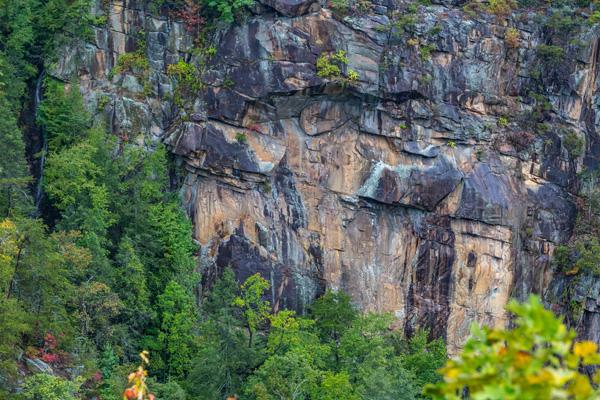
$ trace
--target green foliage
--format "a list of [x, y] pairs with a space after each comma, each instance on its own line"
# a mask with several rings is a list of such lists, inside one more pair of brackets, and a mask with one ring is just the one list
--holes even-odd
[[120, 55], [114, 68], [114, 74], [120, 74], [125, 72], [129, 72], [135, 74], [142, 75], [147, 73], [149, 69], [149, 62], [146, 56], [142, 50], [134, 52], [127, 53]]
[[341, 76], [341, 70], [339, 66], [335, 64], [332, 64], [330, 60], [330, 56], [325, 55], [321, 55], [317, 60], [316, 65], [317, 71], [317, 75], [320, 77], [329, 79], [336, 78]]
[[194, 348], [193, 340], [194, 334], [193, 330], [196, 324], [193, 315], [196, 314], [192, 295], [183, 287], [174, 281], [171, 281], [166, 287], [164, 292], [158, 297], [158, 305], [161, 322], [161, 331], [158, 337], [159, 342], [161, 342], [165, 361], [168, 366], [168, 376], [175, 378], [182, 378], [184, 374], [189, 368], [189, 364]]
[[421, 45], [419, 48], [419, 52], [420, 56], [423, 61], [426, 61], [431, 59], [431, 53], [436, 49], [435, 45], [431, 44], [424, 44], [426, 45]]
[[265, 293], [270, 287], [269, 282], [256, 273], [248, 278], [241, 286], [241, 292], [239, 296], [235, 298], [233, 304], [242, 309], [249, 335], [249, 347], [252, 347], [254, 333], [267, 318], [270, 308], [270, 303], [263, 299]]
[[576, 158], [582, 155], [583, 153], [585, 143], [583, 138], [581, 138], [574, 130], [570, 130], [563, 136], [563, 145], [567, 150], [572, 158]]
[[2, 158], [0, 156], [0, 219], [14, 214], [25, 213], [29, 210], [31, 203], [30, 197], [28, 191], [28, 185], [31, 180], [28, 173], [27, 165], [25, 161], [25, 146], [13, 112], [10, 107], [7, 101], [0, 85], [0, 149], [4, 149]]
[[348, 63], [348, 59], [344, 50], [338, 50], [338, 51], [330, 54], [322, 53], [316, 62], [317, 76], [326, 79], [345, 82], [352, 82], [359, 79], [359, 73], [349, 68], [344, 76], [342, 71]]
[[325, 400], [336, 400], [340, 399], [351, 400], [358, 400], [361, 398], [356, 393], [350, 381], [350, 378], [347, 372], [333, 373], [335, 372], [326, 372], [323, 377], [319, 390], [318, 398]]
[[37, 11], [35, 18], [37, 41], [40, 45], [50, 61], [57, 55], [57, 50], [73, 40], [90, 38], [92, 32], [90, 28], [91, 17], [89, 13], [91, 6], [90, 0], [48, 0], [43, 2], [41, 7]]
[[205, 4], [210, 11], [212, 13], [218, 17], [222, 21], [226, 23], [232, 23], [234, 19], [244, 8], [252, 6], [255, 2], [252, 0], [206, 0]]
[[509, 120], [506, 116], [500, 116], [497, 121], [497, 125], [502, 128], [506, 127], [508, 126], [510, 121]]
[[436, 371], [442, 367], [447, 358], [446, 350], [444, 341], [440, 338], [430, 341], [428, 338], [429, 332], [425, 330], [421, 330], [416, 332], [413, 336], [408, 339], [396, 334], [394, 338], [394, 346], [397, 354], [400, 354], [401, 365], [407, 370], [413, 373], [415, 377], [415, 385], [420, 393], [427, 383], [433, 383], [442, 379]]
[[90, 124], [90, 116], [83, 106], [83, 100], [77, 85], [69, 85], [68, 88], [60, 82], [47, 77], [44, 83], [44, 98], [40, 105], [37, 123], [44, 129], [48, 139], [48, 143], [51, 150], [56, 150], [72, 144], [80, 137], [86, 134]]
[[237, 132], [235, 137], [236, 141], [240, 144], [246, 144], [248, 139], [246, 134], [242, 132]]
[[111, 376], [113, 371], [118, 364], [119, 360], [110, 344], [106, 344], [100, 356], [99, 363], [99, 368], [101, 372], [104, 379], [109, 379]]
[[305, 399], [310, 398], [310, 394], [315, 392], [318, 386], [319, 376], [319, 371], [315, 364], [314, 358], [312, 354], [298, 349], [294, 349], [282, 354], [276, 354], [268, 358], [265, 362], [248, 380], [245, 391], [246, 396], [250, 399], [263, 400], [268, 400], [280, 398], [292, 399], [293, 398]]
[[148, 385], [156, 396], [157, 399], [174, 400], [186, 400], [188, 399], [186, 391], [175, 381], [168, 381], [164, 383], [157, 382], [152, 379], [148, 379]]
[[342, 14], [342, 15], [348, 13], [350, 9], [350, 5], [349, 0], [329, 0], [328, 4], [334, 12], [336, 12]]
[[[198, 359], [194, 361], [185, 386], [192, 399], [218, 399], [238, 392], [248, 399], [358, 399], [381, 400], [416, 399], [423, 385], [439, 380], [434, 371], [446, 361], [443, 341], [427, 341], [427, 332], [420, 332], [411, 339], [405, 339], [400, 333], [391, 331], [389, 327], [393, 318], [389, 315], [371, 315], [360, 316], [350, 303], [350, 297], [341, 292], [327, 292], [313, 304], [310, 317], [302, 317], [287, 309], [272, 314], [263, 297], [269, 284], [258, 275], [253, 275], [242, 285], [238, 287], [230, 270], [225, 270], [222, 277], [215, 285], [203, 305], [204, 322], [200, 326]], [[255, 341], [251, 348], [246, 341], [252, 332], [241, 329], [248, 326], [248, 314], [235, 311], [242, 304], [263, 304], [253, 307], [252, 316], [264, 315], [266, 320], [256, 324]]]
[[23, 391], [19, 397], [20, 399], [25, 400], [77, 400], [80, 383], [66, 380], [62, 378], [46, 374], [39, 373], [31, 376], [26, 379], [24, 384]]
[[588, 377], [579, 371], [580, 366], [600, 364], [600, 356], [597, 352], [597, 345], [592, 342], [572, 343], [576, 333], [568, 330], [550, 311], [545, 310], [539, 299], [533, 295], [527, 302], [522, 304], [512, 301], [507, 308], [516, 316], [514, 329], [508, 330], [474, 326], [460, 356], [447, 362], [446, 366], [441, 370], [445, 381], [427, 387], [426, 393], [436, 399], [460, 399], [465, 389], [471, 398], [499, 399], [539, 399], [562, 398], [593, 399], [599, 395], [598, 390], [593, 388]]
[[557, 246], [554, 256], [554, 261], [560, 270], [569, 275], [573, 275], [579, 273], [590, 273], [596, 276], [600, 276], [600, 244], [597, 238], [593, 237], [581, 237], [569, 246], [565, 245]]
[[396, 36], [400, 36], [404, 33], [408, 33], [414, 31], [417, 22], [417, 18], [414, 12], [406, 12], [408, 13], [403, 13], [399, 15], [395, 15], [394, 18], [393, 27], [395, 28], [394, 35]]
[[239, 318], [238, 308], [234, 305], [234, 301], [238, 295], [239, 287], [231, 270], [225, 269], [220, 279], [216, 282], [202, 306], [202, 314], [205, 318], [200, 325], [201, 336], [198, 342], [198, 349], [192, 365], [185, 387], [193, 398], [201, 400], [211, 400], [241, 391], [243, 381], [252, 370], [264, 360], [264, 353], [256, 346], [249, 348], [247, 344], [247, 337], [243, 330], [244, 321]]
[[358, 316], [356, 309], [352, 306], [350, 296], [342, 292], [335, 292], [328, 290], [325, 294], [315, 301], [311, 308], [311, 314], [315, 321], [318, 331], [320, 332], [321, 338], [327, 341], [338, 341], [341, 336], [348, 327]]
[[168, 65], [167, 70], [167, 74], [176, 81], [177, 84], [174, 99], [175, 103], [179, 105], [183, 105], [183, 99], [186, 97], [193, 97], [195, 93], [202, 89], [203, 85], [201, 79], [199, 70], [192, 63], [187, 63], [183, 60], [179, 60], [178, 63]]
[[515, 0], [489, 0], [486, 7], [486, 10], [491, 13], [498, 16], [503, 16], [507, 15], [515, 9], [517, 5]]
[[347, 77], [349, 81], [355, 81], [359, 79], [359, 73], [352, 69], [348, 69], [347, 73]]
[[562, 61], [565, 56], [565, 50], [560, 47], [555, 45], [551, 45], [541, 44], [536, 49], [537, 55], [543, 62], [547, 64], [554, 63], [558, 63]]

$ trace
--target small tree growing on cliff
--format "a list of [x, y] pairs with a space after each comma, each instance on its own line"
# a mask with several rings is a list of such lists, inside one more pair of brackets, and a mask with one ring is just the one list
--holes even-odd
[[[443, 375], [443, 382], [425, 387], [425, 393], [436, 399], [462, 399], [464, 392], [468, 393], [468, 398], [479, 399], [517, 400], [526, 399], [597, 399], [600, 394], [600, 390], [594, 387], [586, 375], [580, 372], [581, 367], [600, 364], [600, 357], [597, 344], [592, 342], [573, 342], [576, 333], [567, 329], [564, 324], [542, 305], [538, 297], [533, 296], [523, 305], [513, 301], [506, 308], [516, 316], [514, 330], [482, 328], [475, 325], [461, 355], [451, 360], [440, 370]], [[600, 380], [600, 373], [596, 373], [593, 381], [597, 384]]]

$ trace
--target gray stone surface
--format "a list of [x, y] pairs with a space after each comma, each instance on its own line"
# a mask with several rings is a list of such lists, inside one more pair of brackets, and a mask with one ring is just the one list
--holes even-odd
[[[108, 93], [112, 101], [101, 111], [115, 134], [163, 140], [184, 162], [188, 171], [182, 191], [184, 206], [191, 216], [202, 255], [200, 262], [207, 285], [229, 264], [241, 280], [258, 270], [275, 285], [273, 304], [303, 310], [325, 287], [347, 290], [361, 309], [393, 312], [408, 332], [423, 324], [448, 340], [450, 354], [459, 349], [473, 320], [496, 326], [508, 322], [503, 308], [510, 297], [547, 290], [554, 276], [550, 261], [554, 248], [571, 237], [576, 209], [577, 171], [598, 165], [600, 150], [596, 59], [597, 33], [590, 28], [579, 35], [583, 45], [557, 73], [544, 76], [550, 108], [542, 115], [551, 130], [536, 134], [531, 112], [535, 105], [527, 95], [538, 86], [530, 76], [538, 64], [535, 47], [545, 39], [532, 15], [512, 16], [505, 19], [482, 15], [474, 18], [462, 10], [463, 0], [438, 0], [417, 8], [414, 26], [401, 31], [395, 22], [408, 2], [400, 0], [380, 1], [369, 11], [340, 17], [310, 0], [264, 0], [256, 12], [209, 38], [217, 56], [202, 60], [204, 89], [187, 95], [179, 105], [172, 101], [177, 85], [166, 74], [166, 66], [181, 59], [199, 64], [200, 59], [192, 51], [194, 38], [180, 22], [150, 16], [143, 8], [111, 1], [108, 29], [96, 29], [95, 43], [65, 52], [51, 73], [62, 79], [78, 73], [83, 96], [95, 106], [99, 93]], [[119, 56], [136, 48], [136, 34], [146, 32], [149, 94], [140, 93], [138, 86], [119, 77], [107, 79]], [[360, 77], [354, 82], [318, 77], [315, 63], [320, 54], [345, 50], [349, 61], [341, 68], [344, 75], [352, 68]], [[597, 279], [589, 278], [581, 289], [589, 293], [581, 332], [599, 331], [598, 303], [593, 301]], [[585, 155], [572, 158], [564, 148], [562, 128], [572, 129], [585, 140]], [[520, 41], [516, 49], [503, 40], [508, 26], [518, 29]]]

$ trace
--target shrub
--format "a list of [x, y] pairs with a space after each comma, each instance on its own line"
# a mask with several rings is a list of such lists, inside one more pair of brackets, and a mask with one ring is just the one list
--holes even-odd
[[340, 66], [336, 65], [331, 62], [330, 56], [325, 55], [321, 55], [317, 60], [316, 65], [317, 71], [317, 75], [322, 78], [333, 79], [331, 78], [336, 78], [341, 76], [341, 71]]
[[349, 68], [345, 77], [342, 71], [343, 67], [348, 64], [348, 60], [346, 56], [346, 52], [343, 50], [338, 50], [337, 52], [330, 54], [321, 54], [316, 63], [317, 76], [326, 79], [344, 81], [354, 81], [359, 78], [359, 74], [355, 71]]
[[146, 73], [149, 69], [149, 62], [145, 54], [141, 51], [135, 51], [137, 52], [127, 53], [123, 54], [118, 58], [117, 63], [114, 69], [114, 73], [119, 74], [125, 72], [129, 72], [137, 74]]
[[235, 137], [236, 141], [240, 144], [244, 144], [247, 143], [247, 136], [245, 133], [241, 132], [237, 132]]
[[519, 47], [520, 40], [520, 36], [519, 31], [515, 28], [508, 28], [505, 33], [505, 41], [508, 47], [511, 48], [515, 48]]
[[355, 70], [349, 69], [347, 73], [348, 80], [353, 81], [355, 81], [359, 79], [359, 74]]
[[176, 79], [179, 85], [188, 91], [200, 90], [202, 86], [202, 83], [198, 76], [198, 71], [196, 67], [191, 63], [187, 63], [183, 60], [179, 60], [178, 63], [168, 65], [167, 70], [167, 74], [171, 77]]
[[497, 123], [498, 126], [503, 128], [508, 126], [509, 124], [509, 120], [506, 116], [502, 116], [498, 118]]
[[339, 13], [344, 14], [348, 11], [350, 7], [349, 2], [348, 0], [329, 0], [328, 4], [330, 8], [334, 11]]
[[518, 6], [514, 0], [489, 0], [486, 9], [488, 12], [493, 14], [497, 16], [505, 16], [511, 13]]
[[412, 31], [415, 28], [417, 20], [416, 16], [412, 14], [403, 14], [394, 22], [393, 26], [397, 29], [396, 35]]
[[224, 22], [229, 23], [233, 22], [235, 16], [242, 10], [246, 7], [252, 6], [254, 2], [253, 0], [209, 0], [207, 4], [208, 8], [217, 15], [220, 20]]
[[430, 60], [431, 56], [431, 52], [435, 50], [435, 46], [431, 44], [426, 44], [428, 45], [421, 45], [419, 49], [421, 59], [424, 61]]
[[75, 400], [79, 397], [76, 397], [80, 386], [80, 382], [74, 382], [68, 381], [62, 378], [46, 374], [41, 373], [30, 376], [26, 379], [24, 384], [23, 391], [20, 398], [24, 400], [36, 400], [40, 399], [49, 400]]
[[[446, 363], [445, 367], [440, 370], [444, 378], [443, 382], [425, 387], [425, 393], [436, 399], [460, 399], [465, 392], [469, 394], [469, 398], [482, 399], [592, 399], [600, 395], [600, 391], [594, 388], [588, 377], [579, 368], [600, 363], [597, 344], [593, 342], [572, 342], [576, 335], [572, 330], [568, 330], [562, 322], [549, 311], [545, 310], [538, 297], [531, 296], [527, 302], [520, 304], [513, 300], [506, 308], [515, 315], [515, 327], [511, 330], [472, 326], [471, 337], [467, 340], [462, 354]], [[600, 380], [600, 375], [596, 374], [595, 381]]]
[[442, 31], [442, 27], [441, 24], [437, 23], [429, 30], [428, 34], [434, 36], [438, 34]]
[[569, 153], [572, 158], [576, 158], [582, 155], [584, 147], [584, 140], [574, 131], [570, 130], [563, 138], [563, 145]]
[[554, 254], [554, 263], [558, 269], [568, 275], [574, 275], [578, 273], [590, 273], [595, 276], [600, 276], [600, 244], [596, 238], [586, 238], [584, 239], [579, 239], [571, 245], [562, 245], [557, 247]]
[[542, 44], [537, 47], [536, 52], [538, 56], [544, 62], [548, 64], [560, 62], [562, 61], [565, 55], [565, 50], [559, 46]]

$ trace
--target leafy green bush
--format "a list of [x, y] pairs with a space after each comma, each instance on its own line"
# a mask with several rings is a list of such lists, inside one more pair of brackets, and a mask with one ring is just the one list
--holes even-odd
[[114, 73], [119, 74], [125, 72], [130, 72], [136, 74], [145, 74], [149, 69], [149, 62], [145, 54], [141, 51], [135, 51], [137, 52], [126, 53], [119, 56], [117, 63], [114, 69]]
[[436, 49], [436, 46], [432, 44], [424, 44], [419, 47], [419, 50], [420, 58], [424, 61], [430, 60], [432, 52]]
[[72, 382], [62, 378], [51, 375], [39, 373], [28, 377], [25, 381], [22, 392], [19, 398], [23, 400], [77, 400], [79, 396], [77, 396], [79, 389], [81, 383]]
[[236, 140], [239, 144], [243, 144], [247, 143], [248, 139], [246, 134], [242, 132], [237, 132], [235, 138]]
[[249, 7], [253, 5], [254, 0], [207, 0], [206, 5], [210, 10], [218, 16], [220, 20], [224, 22], [229, 23], [233, 22], [235, 16], [241, 12], [245, 7]]
[[347, 13], [350, 9], [350, 5], [349, 0], [329, 0], [328, 3], [329, 7], [335, 12], [337, 12], [343, 14]]
[[596, 238], [590, 237], [578, 238], [572, 245], [561, 245], [556, 248], [554, 254], [554, 263], [558, 269], [568, 275], [574, 275], [578, 273], [591, 273], [596, 276], [600, 276], [600, 244]]
[[518, 6], [514, 0], [489, 0], [486, 7], [487, 11], [498, 16], [505, 16], [509, 14]]
[[563, 136], [563, 144], [569, 153], [572, 158], [576, 158], [582, 155], [583, 153], [585, 143], [583, 138], [581, 138], [574, 130], [570, 130]]
[[[445, 367], [441, 370], [444, 380], [437, 384], [427, 386], [425, 393], [435, 399], [461, 399], [464, 392], [469, 394], [469, 398], [514, 400], [523, 399], [594, 399], [600, 397], [600, 390], [593, 387], [588, 377], [580, 371], [580, 367], [600, 364], [600, 356], [597, 344], [592, 342], [573, 342], [576, 333], [569, 330], [550, 311], [545, 310], [538, 297], [531, 296], [526, 303], [520, 304], [513, 300], [506, 308], [515, 315], [515, 327], [509, 330], [503, 329], [495, 329], [473, 325], [470, 337], [467, 341], [461, 354], [447, 362]], [[600, 379], [600, 373], [595, 379], [597, 384]]]
[[502, 116], [498, 118], [497, 123], [498, 126], [503, 128], [508, 126], [510, 121], [509, 120], [506, 116]]
[[348, 59], [344, 50], [338, 50], [337, 52], [330, 54], [322, 53], [316, 62], [317, 76], [330, 80], [345, 81], [355, 81], [359, 79], [359, 74], [354, 70], [348, 69], [345, 76], [342, 72], [343, 67], [348, 64]]
[[193, 63], [187, 63], [180, 59], [176, 64], [170, 64], [167, 68], [167, 74], [176, 81], [176, 86], [174, 96], [174, 102], [179, 106], [184, 106], [184, 98], [189, 97], [194, 97], [197, 92], [202, 89], [203, 85], [200, 72]]
[[565, 55], [565, 50], [559, 46], [553, 45], [548, 45], [542, 44], [537, 47], [536, 51], [538, 56], [543, 62], [548, 64], [553, 63], [559, 63], [564, 59]]

